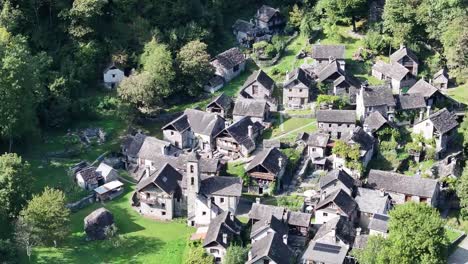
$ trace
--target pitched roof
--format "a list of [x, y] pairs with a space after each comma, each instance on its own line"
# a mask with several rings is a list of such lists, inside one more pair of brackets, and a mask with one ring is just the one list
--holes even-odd
[[216, 105], [226, 110], [230, 109], [232, 107], [233, 101], [231, 98], [224, 93], [221, 93], [221, 94], [212, 100], [207, 106], [207, 108], [211, 107], [215, 105]]
[[235, 105], [233, 111], [233, 115], [244, 116], [259, 117], [263, 117], [265, 113], [265, 110], [267, 106], [267, 101], [265, 100], [250, 99], [242, 98], [238, 98], [235, 103]]
[[354, 186], [354, 179], [343, 170], [339, 169], [335, 169], [331, 171], [330, 171], [324, 176], [320, 178], [319, 183], [320, 189], [322, 189], [327, 186], [331, 183], [338, 181], [342, 182], [349, 190], [352, 190]]
[[282, 239], [282, 235], [274, 232], [268, 233], [265, 237], [259, 240], [252, 244], [250, 252], [253, 259], [247, 261], [246, 263], [250, 264], [256, 262], [264, 257], [268, 257], [273, 261], [278, 264], [291, 264], [294, 257], [294, 254], [288, 246], [284, 244]]
[[418, 196], [427, 198], [431, 198], [436, 191], [439, 185], [437, 180], [422, 178], [414, 176], [408, 176], [401, 174], [387, 171], [375, 170], [371, 169], [369, 173], [367, 182], [367, 186], [373, 189], [381, 189], [392, 192], [405, 194]]
[[386, 233], [388, 232], [388, 226], [389, 216], [384, 214], [374, 214], [369, 223], [368, 229], [369, 228], [370, 230], [374, 230]]
[[373, 213], [371, 214], [380, 213], [385, 213], [386, 209], [388, 203], [390, 198], [388, 194], [384, 194], [379, 190], [370, 189], [366, 188], [358, 187], [358, 189], [355, 198], [354, 198], [359, 207], [359, 211], [366, 213]]
[[434, 74], [433, 79], [437, 79], [438, 77], [443, 76], [448, 79], [449, 79], [449, 77], [446, 69], [444, 68], [442, 68], [442, 69], [438, 71], [438, 72]]
[[100, 173], [101, 175], [105, 177], [109, 175], [112, 171], [115, 171], [113, 167], [109, 165], [104, 162], [101, 162], [98, 167], [97, 166], [96, 172]]
[[232, 69], [233, 67], [242, 63], [245, 61], [245, 57], [243, 53], [239, 50], [241, 49], [235, 47], [227, 50], [221, 53], [216, 56], [212, 63], [215, 67], [222, 67], [226, 69]]
[[403, 58], [403, 57], [407, 56], [416, 62], [418, 62], [418, 59], [416, 55], [408, 48], [404, 46], [402, 46], [402, 47], [390, 55], [390, 59], [392, 62], [396, 62]]
[[322, 148], [326, 147], [328, 143], [330, 138], [330, 134], [326, 133], [314, 132], [315, 133], [307, 134], [307, 143], [309, 146], [318, 147], [322, 147]]
[[279, 13], [279, 10], [272, 7], [266, 5], [262, 5], [257, 11], [256, 18], [264, 22], [269, 22], [271, 18], [276, 14], [274, 13]]
[[219, 115], [214, 113], [210, 113], [194, 109], [186, 109], [184, 112], [185, 115], [187, 115], [188, 121], [193, 132], [199, 134], [210, 136], [213, 136], [219, 133], [224, 127], [224, 119]]
[[210, 195], [231, 196], [240, 197], [242, 192], [242, 179], [238, 177], [218, 176], [214, 176], [203, 179], [201, 182], [200, 192], [204, 194]]
[[257, 70], [250, 75], [244, 83], [242, 89], [244, 89], [249, 86], [253, 83], [258, 82], [267, 89], [271, 91], [273, 90], [275, 83], [273, 79], [269, 76], [262, 70]]
[[409, 70], [400, 64], [394, 62], [390, 63], [386, 63], [382, 61], [377, 61], [372, 67], [372, 69], [392, 78], [401, 81], [409, 72]]
[[335, 231], [335, 237], [336, 237], [343, 242], [348, 245], [352, 245], [354, 241], [356, 235], [356, 231], [353, 226], [353, 223], [343, 216], [337, 216], [328, 221], [319, 228], [315, 236], [314, 235], [313, 241], [323, 241], [322, 239], [330, 233], [330, 232]]
[[321, 200], [317, 203], [316, 210], [322, 209], [327, 207], [329, 203], [333, 203], [339, 208], [348, 216], [349, 216], [358, 208], [357, 204], [352, 197], [348, 195], [345, 191], [339, 189], [326, 196], [325, 199]]
[[426, 107], [426, 103], [424, 98], [421, 94], [415, 93], [416, 94], [411, 94], [405, 93], [407, 94], [401, 94], [397, 96], [397, 107], [402, 110], [410, 110], [415, 109], [424, 108]]
[[382, 115], [379, 111], [375, 111], [370, 114], [366, 118], [364, 121], [364, 126], [367, 126], [371, 131], [375, 131], [380, 129], [384, 124], [388, 123], [388, 121]]
[[310, 242], [302, 257], [303, 262], [306, 263], [308, 261], [320, 263], [335, 264], [343, 264], [345, 260], [349, 247], [340, 245], [337, 243], [329, 242], [331, 243], [323, 243], [315, 241], [310, 241]]
[[254, 132], [261, 130], [264, 128], [260, 123], [256, 122], [254, 123], [249, 117], [245, 117], [240, 120], [232, 124], [223, 131], [225, 131], [239, 144], [245, 146], [246, 148], [250, 148], [256, 145], [254, 139], [250, 138], [248, 134], [248, 127], [252, 125]]
[[317, 59], [328, 59], [331, 57], [337, 59], [345, 59], [345, 46], [343, 45], [313, 45], [312, 48], [312, 58]]
[[178, 181], [182, 179], [182, 175], [173, 167], [170, 164], [166, 163], [160, 170], [154, 171], [151, 175], [140, 180], [136, 187], [138, 191], [140, 191], [149, 185], [154, 184], [166, 193], [170, 194], [174, 192], [178, 186]]
[[255, 30], [255, 26], [254, 24], [247, 21], [241, 19], [237, 19], [232, 27], [235, 30], [239, 32], [249, 33], [253, 33]]
[[223, 234], [228, 234], [232, 237], [240, 235], [240, 230], [241, 224], [237, 218], [230, 219], [233, 217], [232, 213], [228, 211], [225, 211], [220, 214], [211, 220], [205, 238], [203, 242], [203, 247], [209, 246], [213, 243], [216, 243], [222, 247], [226, 248], [230, 245], [231, 241], [228, 237], [227, 244], [223, 243]]
[[300, 212], [289, 211], [288, 216], [287, 223], [290, 225], [295, 226], [306, 227], [308, 228], [311, 224], [311, 222], [312, 214]]
[[85, 183], [91, 184], [95, 184], [98, 182], [98, 178], [100, 175], [96, 173], [96, 167], [92, 166], [90, 166], [78, 171], [78, 173], [83, 179]]
[[249, 213], [249, 217], [250, 219], [259, 220], [271, 216], [269, 215], [274, 215], [275, 217], [279, 219], [283, 219], [286, 211], [287, 210], [283, 207], [268, 205], [261, 204], [257, 203], [253, 203], [251, 209]]
[[387, 105], [388, 106], [396, 106], [396, 104], [391, 88], [384, 86], [379, 87], [375, 86], [373, 87], [369, 87], [362, 89], [364, 90], [363, 95], [364, 106], [366, 107], [377, 106]]
[[423, 79], [419, 79], [407, 92], [407, 93], [412, 94], [419, 94], [427, 98], [431, 97], [433, 94], [439, 91], [437, 88], [427, 82]]
[[186, 130], [186, 129], [190, 128], [190, 125], [188, 121], [187, 115], [184, 113], [169, 123], [162, 127], [163, 130], [168, 129], [171, 127], [175, 129], [174, 130], [181, 132]]
[[132, 157], [136, 157], [141, 147], [146, 136], [147, 135], [145, 135], [141, 133], [138, 133], [132, 136], [127, 136], [124, 140], [122, 146], [125, 150], [126, 148], [126, 153], [127, 155]]
[[169, 147], [170, 143], [166, 141], [158, 139], [157, 138], [148, 136], [144, 139], [143, 144], [142, 144], [137, 156], [142, 159], [150, 160], [154, 160], [156, 156], [154, 155], [163, 153], [162, 149]]
[[277, 218], [273, 215], [269, 215], [252, 225], [251, 229], [250, 238], [252, 238], [264, 231], [270, 228], [275, 232], [279, 234], [283, 235], [288, 233], [288, 228], [281, 220]]
[[356, 122], [356, 114], [355, 110], [318, 110], [316, 113], [317, 122], [334, 123], [348, 123], [355, 124]]
[[350, 144], [354, 144], [355, 143], [360, 145], [360, 149], [363, 150], [369, 150], [373, 147], [375, 140], [376, 139], [364, 131], [364, 129], [358, 126], [359, 127], [355, 127], [353, 131], [349, 133], [345, 133], [341, 139]]
[[[260, 165], [270, 172], [276, 175], [285, 167], [287, 162], [287, 158], [281, 151], [276, 148], [269, 148], [263, 150], [255, 156], [249, 164], [246, 169], [247, 172]], [[280, 159], [282, 159], [281, 166], [280, 168]]]
[[428, 119], [433, 123], [434, 127], [439, 133], [443, 134], [455, 128], [459, 125], [458, 121], [456, 120], [456, 116], [449, 111], [445, 108], [444, 108], [428, 116], [425, 120], [421, 121], [422, 122], [423, 122]]
[[291, 73], [287, 74], [287, 78], [284, 82], [283, 87], [287, 89], [297, 88], [302, 89], [307, 89], [311, 87], [312, 83], [312, 79], [304, 69], [300, 68], [295, 68]]
[[317, 75], [318, 79], [316, 79], [320, 82], [322, 82], [334, 74], [337, 73], [343, 76], [345, 74], [342, 69], [341, 69], [339, 64], [338, 61], [334, 60], [332, 61], [318, 71]]

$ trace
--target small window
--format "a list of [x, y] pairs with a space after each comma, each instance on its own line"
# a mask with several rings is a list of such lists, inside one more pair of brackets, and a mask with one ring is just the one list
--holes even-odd
[[171, 131], [170, 134], [173, 135], [174, 135], [174, 131]]
[[312, 151], [315, 152], [316, 150], [316, 148], [312, 148]]
[[218, 254], [219, 252], [219, 250], [217, 249], [211, 248], [210, 251], [211, 254]]
[[289, 92], [292, 92], [292, 89], [289, 89]]
[[166, 214], [166, 212], [164, 211], [162, 211], [162, 215], [165, 216]]
[[430, 125], [430, 123], [428, 122], [426, 122], [426, 127], [429, 127]]
[[191, 177], [191, 185], [194, 185], [194, 177]]
[[112, 74], [112, 78], [115, 78], [117, 76], [114, 74]]
[[253, 95], [258, 94], [258, 85], [252, 85], [252, 93]]
[[165, 208], [165, 203], [161, 203], [161, 207]]
[[331, 125], [333, 124], [328, 124], [329, 127], [333, 126]]
[[328, 213], [325, 213], [324, 211], [323, 216], [328, 216]]
[[206, 215], [206, 211], [203, 211], [202, 214], [203, 216]]
[[222, 196], [220, 199], [220, 203], [224, 203], [224, 198]]
[[302, 93], [302, 89], [299, 89], [299, 92]]
[[190, 173], [194, 173], [194, 166], [192, 165], [190, 165]]
[[181, 199], [180, 198], [176, 198], [176, 201], [179, 202], [180, 202]]
[[236, 72], [239, 70], [239, 65], [235, 65], [237, 66], [234, 66], [233, 71]]

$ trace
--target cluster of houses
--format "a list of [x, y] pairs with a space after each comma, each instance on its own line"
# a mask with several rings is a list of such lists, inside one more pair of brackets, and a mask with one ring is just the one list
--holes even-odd
[[[390, 62], [377, 61], [372, 68], [372, 76], [385, 81], [383, 85], [373, 86], [361, 82], [346, 71], [344, 45], [313, 45], [309, 55], [315, 62], [301, 66], [287, 73], [282, 84], [282, 102], [274, 97], [278, 85], [265, 71], [257, 70], [249, 76], [234, 99], [223, 93], [217, 96], [203, 109], [188, 109], [162, 127], [163, 139], [138, 133], [127, 136], [121, 147], [126, 169], [138, 183], [132, 198], [132, 205], [141, 215], [158, 220], [171, 220], [177, 217], [185, 217], [189, 226], [198, 227], [196, 238], [203, 239], [203, 247], [214, 256], [216, 263], [222, 263], [229, 245], [240, 243], [240, 235], [245, 226], [237, 219], [238, 207], [243, 191], [260, 195], [273, 193], [282, 182], [287, 169], [288, 159], [277, 144], [260, 144], [264, 130], [271, 126], [271, 112], [279, 111], [279, 103], [286, 109], [310, 109], [321, 85], [327, 86], [330, 94], [347, 98], [346, 110], [334, 109], [331, 105], [316, 107], [317, 131], [301, 133], [296, 143], [306, 146], [302, 157], [314, 171], [324, 171], [313, 195], [305, 195], [304, 204], [299, 212], [284, 207], [261, 204], [258, 197], [248, 213], [251, 245], [246, 263], [353, 263], [349, 253], [354, 248], [363, 248], [370, 235], [388, 236], [389, 211], [396, 205], [412, 201], [438, 206], [441, 187], [437, 179], [423, 178], [419, 172], [411, 177], [394, 172], [371, 169], [366, 178], [362, 173], [379, 150], [378, 131], [405, 126], [428, 141], [433, 140], [436, 156], [442, 165], [440, 175], [449, 175], [453, 164], [450, 147], [459, 124], [453, 111], [454, 101], [442, 92], [448, 88], [448, 76], [446, 70], [441, 70], [429, 81], [418, 78], [419, 59], [409, 48], [402, 46], [390, 56]], [[257, 41], [266, 40], [284, 27], [285, 19], [278, 10], [268, 6], [261, 6], [252, 21], [237, 20], [233, 28], [240, 45], [249, 47]], [[246, 57], [239, 48], [232, 48], [214, 57], [211, 63], [215, 69], [215, 74], [205, 86], [205, 91], [213, 93], [245, 71]], [[122, 186], [116, 183], [117, 175], [109, 165], [103, 163], [97, 168], [85, 164], [74, 170], [76, 181], [83, 188], [99, 193], [109, 189], [121, 191]], [[234, 160], [244, 161], [248, 183], [238, 177], [224, 176], [226, 163]], [[332, 150], [339, 142], [358, 150], [359, 155], [353, 164]], [[111, 65], [104, 74], [105, 84], [112, 88], [122, 80], [123, 72]]]

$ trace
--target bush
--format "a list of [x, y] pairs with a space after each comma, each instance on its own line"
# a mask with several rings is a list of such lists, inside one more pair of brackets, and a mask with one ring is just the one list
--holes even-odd
[[304, 198], [300, 196], [294, 195], [290, 195], [292, 196], [282, 196], [278, 197], [277, 201], [277, 205], [280, 206], [285, 207], [293, 211], [297, 211], [301, 210], [302, 206], [303, 206]]
[[208, 254], [204, 248], [202, 246], [200, 241], [189, 241], [188, 246], [189, 246], [189, 250], [187, 256], [185, 260], [185, 264], [198, 264], [213, 263], [214, 259], [212, 255]]
[[267, 56], [271, 58], [275, 57], [278, 52], [278, 51], [274, 45], [270, 44], [268, 44], [264, 50], [264, 52]]
[[382, 141], [380, 144], [380, 149], [383, 151], [391, 151], [396, 149], [398, 144], [396, 141]]
[[386, 49], [388, 47], [389, 43], [386, 37], [382, 34], [376, 31], [370, 30], [366, 35], [363, 41], [365, 47], [370, 50], [375, 54], [381, 54], [385, 48]]
[[253, 46], [254, 51], [257, 51], [265, 49], [267, 46], [268, 44], [269, 46], [268, 42], [264, 41], [259, 41], [261, 42], [254, 43]]
[[425, 155], [424, 160], [426, 161], [430, 160], [434, 160], [436, 156], [436, 152], [435, 148], [431, 147], [426, 147], [425, 150]]

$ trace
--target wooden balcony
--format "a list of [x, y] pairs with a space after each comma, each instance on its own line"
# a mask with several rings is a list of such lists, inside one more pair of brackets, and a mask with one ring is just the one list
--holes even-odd
[[250, 175], [250, 177], [258, 179], [273, 181], [275, 181], [276, 176], [270, 173], [256, 172], [252, 172], [248, 174]]

